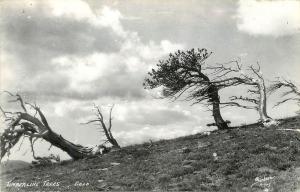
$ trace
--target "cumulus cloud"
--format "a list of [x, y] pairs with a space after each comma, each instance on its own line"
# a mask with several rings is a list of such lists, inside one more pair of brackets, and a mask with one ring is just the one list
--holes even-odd
[[171, 107], [163, 105], [158, 104], [163, 102], [153, 101], [136, 101], [134, 102], [122, 103], [117, 106], [115, 112], [116, 120], [127, 123], [134, 124], [141, 126], [146, 125], [150, 126], [167, 125], [186, 122], [187, 121], [196, 121], [197, 119], [192, 115], [190, 111], [184, 109], [179, 106]]
[[79, 0], [70, 0], [62, 1], [57, 0], [53, 0], [49, 1], [46, 1], [41, 4], [49, 8], [50, 8], [49, 14], [53, 14], [54, 16], [61, 17], [63, 16], [73, 18], [79, 20], [92, 18], [94, 15], [88, 4], [86, 2]]
[[[163, 40], [157, 43], [152, 41], [142, 42], [137, 32], [126, 30], [122, 24], [123, 15], [118, 10], [105, 6], [95, 11], [84, 1], [76, 0], [71, 2], [54, 0], [52, 1], [37, 1], [17, 3], [8, 3], [5, 10], [2, 14], [4, 21], [2, 26], [6, 39], [4, 49], [7, 55], [1, 63], [7, 63], [14, 59], [14, 62], [10, 62], [10, 69], [14, 69], [15, 73], [20, 75], [14, 75], [14, 84], [10, 88], [16, 90], [21, 90], [29, 95], [37, 94], [41, 97], [46, 96], [52, 99], [63, 97], [88, 100], [106, 96], [133, 98], [142, 98], [144, 94], [142, 83], [144, 76], [149, 68], [155, 63], [158, 58], [170, 52], [183, 47], [182, 45]], [[5, 68], [8, 74], [3, 81], [9, 82], [9, 69]], [[19, 14], [11, 14], [17, 10]], [[8, 59], [10, 53], [13, 59]]]
[[106, 6], [100, 12], [102, 16], [104, 25], [111, 26], [115, 33], [121, 37], [122, 42], [120, 45], [120, 51], [111, 53], [95, 52], [85, 56], [77, 55], [66, 55], [59, 57], [52, 58], [51, 64], [62, 73], [69, 77], [70, 83], [70, 89], [74, 91], [86, 92], [92, 90], [100, 96], [107, 96], [129, 98], [140, 98], [144, 96], [145, 92], [142, 87], [142, 83], [146, 73], [157, 61], [160, 57], [183, 47], [183, 45], [177, 43], [173, 43], [167, 40], [163, 40], [158, 43], [151, 41], [147, 43], [142, 42], [140, 38], [136, 32], [124, 30], [120, 20], [123, 17], [119, 11], [112, 10]]
[[57, 0], [53, 0], [48, 2], [50, 4], [47, 6], [51, 7], [52, 11], [50, 13], [57, 17], [64, 17], [71, 18], [75, 19], [79, 21], [83, 21], [84, 20], [93, 25], [97, 27], [109, 27], [114, 30], [114, 32], [123, 37], [127, 36], [125, 31], [120, 23], [120, 19], [124, 18], [123, 17], [121, 13], [117, 10], [110, 9], [109, 7], [105, 6], [101, 10], [97, 10], [95, 14], [93, 11], [87, 3], [83, 1], [79, 0], [71, 0], [63, 1]]
[[282, 0], [272, 1], [264, 1], [244, 0], [240, 0], [238, 4], [238, 8], [236, 16], [238, 20], [237, 27], [240, 31], [245, 32], [251, 35], [263, 35], [280, 36], [289, 35], [300, 32], [300, 1], [293, 0], [287, 1]]
[[53, 58], [52, 65], [61, 73], [68, 77], [70, 81], [70, 89], [74, 91], [86, 92], [92, 90], [102, 96], [132, 97], [137, 98], [142, 97], [145, 92], [142, 87], [142, 83], [146, 73], [157, 61], [156, 60], [162, 56], [177, 49], [182, 48], [182, 45], [178, 44], [174, 44], [169, 41], [164, 40], [157, 44], [153, 42], [149, 42], [149, 44], [145, 44], [141, 42], [138, 36], [133, 35], [130, 37], [122, 45], [120, 51], [116, 53], [95, 53], [85, 56], [70, 55]]

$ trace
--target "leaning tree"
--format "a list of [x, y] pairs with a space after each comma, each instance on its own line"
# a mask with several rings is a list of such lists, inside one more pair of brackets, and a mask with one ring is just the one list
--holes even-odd
[[228, 87], [245, 83], [242, 78], [230, 75], [235, 69], [226, 66], [222, 64], [218, 65], [207, 65], [205, 62], [213, 52], [209, 52], [205, 49], [193, 49], [186, 51], [178, 51], [173, 54], [171, 53], [167, 59], [158, 61], [157, 69], [152, 69], [152, 71], [148, 73], [149, 77], [146, 78], [143, 85], [147, 89], [153, 89], [161, 86], [163, 89], [162, 93], [164, 98], [172, 98], [176, 99], [182, 97], [188, 101], [193, 101], [194, 104], [207, 102], [210, 107], [212, 104], [212, 114], [214, 118], [216, 126], [220, 129], [227, 129], [228, 127], [227, 122], [223, 120], [220, 111], [220, 103], [219, 90]]
[[[0, 108], [7, 124], [7, 128], [5, 128], [3, 132], [0, 136], [1, 160], [6, 154], [9, 155], [10, 151], [18, 142], [22, 137], [26, 137], [29, 139], [34, 158], [36, 158], [34, 154], [33, 146], [36, 140], [41, 138], [50, 143], [51, 145], [56, 147], [64, 151], [75, 160], [83, 158], [89, 156], [93, 155], [92, 148], [82, 146], [82, 145], [75, 144], [67, 140], [57, 133], [52, 130], [45, 116], [39, 107], [35, 105], [25, 102], [19, 94], [14, 94], [7, 92], [9, 96], [15, 98], [10, 102], [18, 102], [21, 108], [22, 109], [15, 112], [4, 110], [1, 106]], [[30, 112], [33, 111], [33, 113]]]

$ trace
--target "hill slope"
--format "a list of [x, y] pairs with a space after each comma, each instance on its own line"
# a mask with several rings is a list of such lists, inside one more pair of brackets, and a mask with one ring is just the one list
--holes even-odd
[[[99, 191], [111, 190], [118, 191], [151, 191], [174, 190], [187, 191], [192, 190], [201, 191], [300, 191], [300, 133], [292, 130], [280, 130], [284, 129], [298, 129], [300, 124], [300, 116], [282, 120], [280, 125], [276, 127], [262, 128], [257, 125], [249, 125], [226, 131], [216, 131], [209, 134], [200, 134], [169, 140], [158, 141], [158, 142], [126, 147], [118, 151], [111, 152], [100, 157], [85, 159], [74, 162], [64, 162], [60, 165], [52, 165], [17, 171], [1, 175], [2, 191], [15, 191], [18, 184], [24, 191], [35, 190], [74, 191], [92, 190]], [[9, 185], [6, 181], [12, 181]]]
[[19, 160], [9, 160], [11, 161], [7, 161], [3, 163], [1, 163], [1, 173], [16, 171], [16, 170], [21, 169], [29, 168], [31, 164], [27, 162]]

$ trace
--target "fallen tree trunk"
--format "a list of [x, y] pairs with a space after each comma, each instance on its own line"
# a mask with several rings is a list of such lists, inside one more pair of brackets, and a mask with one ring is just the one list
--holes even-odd
[[85, 147], [81, 145], [75, 144], [65, 139], [60, 135], [52, 131], [51, 131], [42, 138], [47, 141], [52, 145], [59, 148], [64, 151], [71, 157], [76, 160], [79, 159], [85, 158], [86, 157], [92, 155], [92, 148]]
[[[43, 139], [48, 142], [52, 145], [64, 151], [71, 157], [75, 160], [80, 159], [93, 155], [93, 149], [85, 146], [75, 144], [67, 140], [60, 135], [53, 131], [50, 127], [44, 115], [40, 109], [36, 106], [24, 102], [19, 94], [13, 95], [12, 93], [6, 92], [12, 97], [16, 97], [16, 100], [13, 100], [13, 102], [19, 102], [22, 108], [22, 112], [9, 112], [5, 111], [0, 107], [5, 119], [8, 122], [8, 126], [0, 136], [1, 144], [0, 142], [1, 154], [1, 160], [6, 154], [9, 155], [11, 149], [17, 144], [21, 137], [28, 137], [30, 140], [33, 156], [35, 157], [33, 149], [34, 142], [39, 138]], [[28, 105], [35, 111], [35, 115], [32, 115], [28, 112], [26, 106]]]

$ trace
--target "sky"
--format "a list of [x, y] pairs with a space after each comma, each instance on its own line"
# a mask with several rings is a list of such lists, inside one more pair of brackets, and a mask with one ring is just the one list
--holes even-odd
[[[20, 93], [27, 101], [38, 104], [47, 118], [52, 129], [74, 143], [91, 146], [101, 143], [102, 137], [97, 126], [80, 124], [94, 118], [93, 104], [100, 106], [107, 119], [110, 106], [114, 104], [113, 115], [113, 134], [121, 146], [142, 143], [150, 140], [168, 139], [198, 133], [209, 129], [205, 124], [213, 122], [212, 114], [205, 107], [182, 101], [173, 102], [167, 99], [157, 99], [158, 91], [150, 91], [143, 88], [142, 83], [148, 72], [162, 59], [167, 58], [168, 54], [179, 49], [205, 48], [213, 52], [207, 63], [222, 63], [240, 58], [243, 66], [253, 65], [258, 62], [268, 85], [275, 77], [281, 76], [299, 83], [300, 35], [300, 1], [286, 0], [268, 1], [234, 0], [168, 0], [164, 1], [152, 0], [105, 1], [87, 0], [35, 0], [1, 0], [0, 5], [0, 34], [1, 39], [0, 76], [0, 89]], [[233, 125], [255, 122], [259, 117], [256, 111], [233, 108], [222, 109], [223, 118], [231, 121]], [[273, 104], [280, 99], [280, 94], [268, 96], [268, 112], [274, 119], [294, 115], [298, 106], [291, 102], [274, 109]], [[16, 147], [9, 159], [31, 160], [31, 155], [26, 139], [20, 150]], [[48, 151], [49, 144], [41, 141], [35, 144], [37, 155], [60, 154], [63, 158], [67, 158], [66, 154], [54, 148]], [[226, 89], [220, 92], [221, 100], [225, 100], [231, 93], [244, 94], [243, 88]], [[7, 98], [1, 95], [1, 106], [9, 108], [12, 104], [7, 105]], [[1, 130], [6, 126], [2, 123]]]

